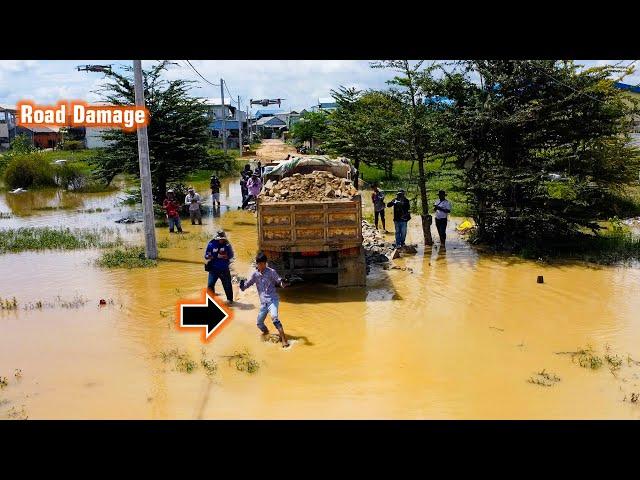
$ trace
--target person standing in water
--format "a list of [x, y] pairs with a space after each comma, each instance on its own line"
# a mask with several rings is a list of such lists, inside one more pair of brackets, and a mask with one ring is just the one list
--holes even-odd
[[385, 233], [387, 233], [385, 221], [385, 210], [384, 193], [379, 190], [377, 184], [374, 184], [373, 189], [372, 196], [372, 200], [374, 207], [374, 211], [375, 219], [374, 221], [376, 229], [378, 229], [378, 221], [380, 217], [382, 226]]
[[177, 228], [178, 233], [182, 233], [181, 223], [179, 213], [179, 206], [175, 199], [175, 195], [173, 190], [169, 189], [167, 192], [167, 197], [163, 202], [163, 209], [165, 210], [168, 223], [169, 227], [169, 232], [174, 234], [174, 228]]
[[399, 190], [395, 199], [387, 204], [388, 207], [393, 207], [394, 214], [395, 238], [396, 238], [395, 247], [398, 248], [405, 246], [405, 241], [407, 233], [407, 225], [410, 218], [410, 202], [405, 196], [405, 190]]
[[196, 225], [196, 220], [200, 226], [202, 224], [202, 217], [200, 209], [201, 202], [201, 198], [199, 194], [195, 192], [194, 187], [189, 187], [188, 192], [185, 198], [185, 204], [188, 205], [191, 222], [192, 225]]
[[451, 211], [452, 207], [451, 203], [446, 198], [446, 193], [443, 189], [438, 192], [439, 200], [434, 202], [435, 222], [441, 243], [441, 248], [446, 249], [445, 243], [446, 241], [446, 229], [448, 221], [448, 216]]
[[221, 185], [220, 181], [216, 175], [212, 175], [210, 183], [210, 187], [212, 195], [212, 205], [215, 207], [216, 202], [219, 208], [220, 206], [220, 189]]
[[256, 200], [262, 188], [262, 182], [260, 178], [255, 171], [250, 178], [247, 183], [248, 191], [248, 195], [243, 205], [243, 209], [246, 208], [250, 200]]
[[233, 291], [230, 270], [229, 268], [230, 262], [234, 257], [233, 249], [227, 239], [224, 231], [219, 230], [214, 238], [208, 244], [206, 248], [204, 257], [206, 261], [205, 269], [208, 273], [208, 281], [207, 288], [215, 294], [215, 284], [220, 278], [227, 300], [229, 304], [233, 304]]
[[268, 335], [269, 331], [264, 322], [268, 313], [271, 317], [272, 322], [278, 331], [283, 347], [289, 346], [283, 327], [279, 319], [278, 309], [279, 305], [279, 297], [275, 287], [285, 288], [288, 284], [282, 280], [275, 270], [267, 266], [267, 258], [265, 254], [261, 252], [255, 258], [256, 268], [252, 273], [248, 281], [240, 280], [240, 289], [243, 291], [255, 284], [258, 291], [260, 302], [260, 308], [257, 318], [257, 325], [264, 336]]

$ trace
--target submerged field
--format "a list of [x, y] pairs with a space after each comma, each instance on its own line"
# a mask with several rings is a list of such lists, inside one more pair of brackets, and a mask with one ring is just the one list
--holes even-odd
[[[246, 275], [256, 248], [255, 215], [238, 210], [240, 187], [234, 179], [223, 181], [221, 210], [205, 217], [203, 227], [184, 222], [185, 235], [169, 235], [165, 228], [156, 229], [161, 254], [156, 266], [136, 265], [136, 250], [130, 256], [126, 246], [83, 245], [81, 249], [29, 251], [0, 254], [0, 417], [5, 418], [444, 418], [640, 418], [640, 317], [640, 267], [636, 264], [606, 267], [576, 262], [545, 263], [477, 252], [453, 231], [462, 218], [453, 218], [447, 252], [419, 247], [417, 255], [397, 260], [393, 269], [372, 268], [366, 289], [336, 289], [330, 286], [302, 284], [281, 292], [281, 318], [293, 347], [287, 350], [260, 338], [255, 323], [258, 302], [255, 290], [238, 293], [232, 322], [211, 343], [201, 344], [199, 334], [176, 331], [174, 313], [177, 299], [198, 297], [206, 281], [202, 258], [206, 241], [221, 227], [227, 232], [237, 254], [232, 273]], [[18, 200], [7, 193], [0, 194], [1, 229], [38, 228], [109, 231], [126, 245], [142, 245], [141, 224], [115, 224], [137, 207], [119, 206], [119, 192], [75, 195], [45, 191]], [[411, 220], [408, 241], [419, 243], [421, 234], [419, 218]], [[98, 264], [105, 252], [113, 252], [114, 269]], [[200, 193], [206, 193], [207, 182], [194, 182]], [[364, 192], [365, 214], [371, 210], [369, 195]], [[73, 204], [67, 209], [42, 208]], [[538, 275], [544, 276], [544, 284], [535, 283]]]

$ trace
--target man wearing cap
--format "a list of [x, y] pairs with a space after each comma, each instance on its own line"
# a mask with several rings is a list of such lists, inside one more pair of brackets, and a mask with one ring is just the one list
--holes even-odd
[[407, 225], [410, 218], [410, 202], [405, 196], [405, 190], [399, 190], [395, 199], [388, 203], [386, 207], [393, 207], [395, 231], [395, 247], [401, 247], [405, 246], [405, 241], [407, 233]]
[[202, 218], [200, 208], [201, 203], [201, 199], [200, 195], [196, 193], [193, 187], [189, 187], [188, 192], [185, 198], [185, 204], [189, 206], [189, 213], [192, 225], [195, 225], [197, 220], [199, 225], [202, 225]]
[[446, 249], [445, 243], [446, 241], [446, 231], [448, 216], [451, 211], [452, 205], [446, 198], [446, 193], [443, 189], [438, 192], [439, 200], [436, 200], [434, 204], [435, 220], [436, 227], [441, 241], [441, 248]]
[[216, 202], [219, 208], [220, 206], [220, 189], [221, 185], [220, 181], [216, 175], [212, 175], [211, 178], [210, 185], [212, 196], [212, 205], [215, 207]]
[[208, 244], [205, 251], [205, 269], [208, 273], [208, 283], [207, 288], [215, 294], [215, 284], [219, 278], [222, 283], [228, 303], [233, 303], [233, 292], [229, 265], [234, 256], [233, 250], [227, 239], [224, 231], [219, 230], [214, 238]]
[[167, 197], [163, 202], [163, 208], [166, 212], [166, 215], [169, 226], [169, 232], [174, 234], [174, 227], [177, 227], [177, 231], [182, 234], [181, 224], [179, 214], [179, 206], [175, 199], [174, 191], [170, 188], [167, 192]]

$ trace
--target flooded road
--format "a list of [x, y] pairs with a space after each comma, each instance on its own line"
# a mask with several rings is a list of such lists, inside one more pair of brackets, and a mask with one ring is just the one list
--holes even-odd
[[[365, 289], [339, 289], [321, 285], [300, 285], [281, 291], [281, 319], [293, 345], [289, 350], [260, 339], [255, 323], [258, 301], [255, 289], [238, 294], [232, 322], [210, 343], [201, 345], [199, 334], [176, 331], [172, 314], [177, 298], [196, 297], [207, 283], [202, 258], [206, 242], [219, 227], [225, 229], [237, 255], [232, 271], [246, 276], [256, 247], [255, 214], [237, 210], [241, 197], [237, 180], [225, 180], [221, 193], [222, 208], [219, 215], [205, 217], [202, 227], [184, 222], [185, 236], [169, 236], [167, 229], [157, 228], [158, 241], [168, 239], [157, 268], [104, 270], [92, 265], [100, 251], [30, 252], [0, 255], [0, 298], [16, 297], [21, 305], [16, 311], [0, 311], [0, 377], [7, 377], [7, 386], [0, 390], [0, 417], [13, 408], [34, 419], [300, 418], [481, 419], [640, 418], [640, 404], [629, 400], [640, 384], [640, 322], [640, 267], [595, 267], [582, 264], [548, 265], [506, 257], [479, 255], [452, 231], [462, 219], [451, 219], [447, 253], [421, 247], [417, 255], [395, 261], [404, 270], [373, 267]], [[128, 208], [117, 206], [118, 193], [82, 195], [64, 200], [62, 193], [38, 193], [18, 199], [0, 193], [0, 211], [14, 214], [0, 220], [0, 228], [42, 225], [120, 229], [126, 238], [142, 244], [141, 224], [119, 225], [113, 221], [127, 214]], [[590, 346], [602, 357], [608, 348], [625, 361], [619, 370], [582, 368], [570, 355], [556, 354]], [[165, 358], [175, 349], [199, 363], [202, 353], [219, 364], [216, 374], [208, 378], [201, 367], [187, 374]], [[246, 349], [261, 364], [254, 375], [240, 371], [224, 357]], [[527, 381], [543, 370], [561, 378], [550, 387]], [[411, 221], [407, 242], [420, 243], [419, 217]], [[63, 202], [74, 205], [64, 210], [33, 210]], [[39, 300], [50, 303], [41, 309], [22, 308]], [[87, 299], [67, 306], [54, 301], [58, 295], [62, 300]], [[199, 193], [208, 193], [205, 183], [197, 183]], [[364, 193], [366, 208], [370, 209], [370, 194]], [[96, 208], [110, 209], [102, 212], [79, 213]], [[544, 275], [545, 284], [536, 284], [537, 275]], [[99, 308], [99, 299], [107, 299], [107, 306]]]

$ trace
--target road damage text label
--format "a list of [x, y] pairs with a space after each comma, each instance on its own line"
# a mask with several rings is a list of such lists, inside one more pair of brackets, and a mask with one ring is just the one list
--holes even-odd
[[66, 126], [79, 127], [103, 127], [119, 128], [129, 132], [148, 125], [149, 115], [147, 108], [135, 106], [117, 106], [93, 105], [80, 101], [58, 102], [55, 106], [47, 105], [38, 105], [29, 101], [22, 101], [17, 103], [17, 125], [26, 127], [49, 126], [62, 127]]

